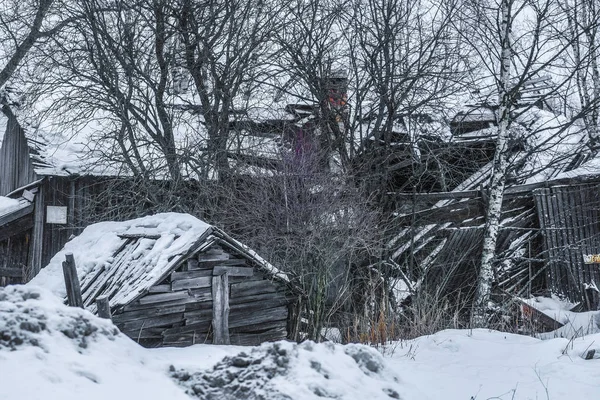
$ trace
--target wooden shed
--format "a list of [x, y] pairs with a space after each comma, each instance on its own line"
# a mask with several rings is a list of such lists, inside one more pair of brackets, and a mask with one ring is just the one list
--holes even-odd
[[122, 332], [145, 346], [184, 346], [199, 343], [254, 345], [267, 341], [293, 338], [297, 329], [300, 292], [292, 286], [288, 277], [248, 248], [219, 229], [186, 214], [168, 213], [122, 222], [110, 222], [91, 225], [82, 234], [71, 241], [31, 283], [52, 288], [58, 295], [64, 295], [62, 264], [67, 253], [73, 253], [80, 281], [84, 307], [96, 313], [96, 300], [100, 297], [108, 297], [113, 320]]

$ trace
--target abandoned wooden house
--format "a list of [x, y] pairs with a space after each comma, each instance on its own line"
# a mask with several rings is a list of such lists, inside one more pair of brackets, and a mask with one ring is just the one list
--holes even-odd
[[[585, 141], [580, 138], [578, 129], [573, 129], [573, 137], [566, 136], [559, 138], [541, 157], [534, 151], [545, 152], [534, 146], [515, 148], [510, 158], [511, 166], [502, 208], [501, 225], [496, 250], [495, 282], [498, 292], [518, 296], [526, 296], [550, 292], [564, 296], [589, 308], [598, 307], [590, 302], [586, 289], [600, 283], [600, 269], [593, 256], [600, 252], [600, 226], [597, 222], [600, 182], [600, 170], [596, 167], [597, 162], [585, 148]], [[404, 272], [412, 283], [416, 282], [441, 296], [451, 295], [465, 299], [472, 295], [481, 257], [486, 205], [486, 186], [491, 172], [491, 163], [487, 163], [469, 177], [448, 191], [423, 193], [393, 193], [397, 212], [395, 223], [398, 228], [388, 244], [390, 251], [390, 263]], [[552, 114], [543, 111], [535, 111], [527, 126], [536, 129], [535, 117], [543, 120], [542, 129], [551, 129]], [[570, 144], [561, 152], [561, 141], [566, 141]], [[534, 141], [535, 134], [527, 138]]]
[[24, 128], [4, 97], [0, 114], [0, 196], [13, 199], [19, 199], [26, 207], [11, 210], [0, 219], [0, 285], [26, 282], [38, 273], [42, 266], [48, 263], [51, 257], [63, 247], [71, 235], [79, 233], [90, 220], [83, 210], [90, 206], [90, 201], [101, 188], [103, 173], [96, 171], [96, 173], [80, 174], [77, 165], [84, 162], [79, 159], [80, 153], [68, 143], [57, 145], [49, 143], [44, 136]]
[[64, 247], [31, 283], [47, 287], [62, 297], [65, 293], [62, 266], [66, 253], [73, 254], [80, 282], [84, 308], [96, 313], [96, 299], [108, 297], [113, 321], [122, 332], [145, 346], [184, 346], [199, 343], [254, 345], [262, 342], [296, 337], [301, 292], [292, 285], [287, 275], [279, 271], [251, 250], [222, 231], [187, 214], [166, 213], [123, 222], [108, 222], [91, 225]]

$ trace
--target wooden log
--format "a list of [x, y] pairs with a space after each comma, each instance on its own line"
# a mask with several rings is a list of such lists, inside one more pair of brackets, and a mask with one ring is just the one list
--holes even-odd
[[71, 306], [79, 307], [83, 308], [83, 302], [79, 280], [77, 274], [74, 258], [72, 253], [65, 254], [66, 260], [62, 263], [66, 289], [67, 293], [68, 304]]
[[171, 284], [172, 290], [192, 289], [210, 287], [211, 285], [212, 277], [197, 277], [199, 278], [194, 278], [178, 280], [174, 280]]
[[108, 319], [112, 319], [111, 316], [111, 312], [110, 307], [109, 300], [108, 296], [104, 295], [105, 296], [100, 296], [96, 298], [97, 312], [97, 313], [100, 318]]
[[253, 276], [253, 268], [251, 267], [227, 266], [225, 265], [216, 265], [213, 269], [213, 275], [222, 275], [226, 273], [230, 276], [245, 277], [249, 277]]
[[213, 332], [213, 344], [226, 345], [230, 344], [229, 333], [229, 290], [228, 275], [226, 274], [212, 277], [213, 316], [212, 320]]

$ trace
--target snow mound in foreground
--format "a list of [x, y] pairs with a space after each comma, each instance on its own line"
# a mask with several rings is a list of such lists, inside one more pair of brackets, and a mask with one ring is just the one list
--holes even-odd
[[189, 400], [188, 396], [167, 376], [166, 369], [158, 370], [147, 367], [147, 351], [119, 332], [110, 321], [101, 319], [85, 310], [64, 305], [60, 299], [45, 289], [27, 286], [10, 286], [0, 289], [0, 382], [11, 382], [0, 386], [0, 399], [53, 400], [78, 400], [135, 399], [140, 398], [149, 399]]
[[58, 298], [46, 292], [42, 289], [22, 286], [11, 286], [4, 288], [0, 288], [0, 350], [8, 349], [13, 350], [25, 346], [37, 346], [49, 352], [52, 342], [51, 338], [58, 335], [70, 340], [74, 346], [83, 349], [87, 348], [90, 341], [97, 341], [101, 336], [113, 341], [119, 333], [118, 329], [108, 321], [99, 319], [83, 309], [66, 307]]
[[397, 377], [386, 366], [380, 353], [370, 347], [359, 345], [335, 345], [330, 343], [318, 344], [307, 342], [299, 345], [287, 342], [265, 344], [234, 356], [226, 357], [208, 371], [191, 372], [171, 366], [171, 375], [190, 395], [204, 400], [231, 399], [266, 400], [318, 399], [323, 398], [350, 399], [366, 398], [373, 399], [400, 399], [402, 391]]

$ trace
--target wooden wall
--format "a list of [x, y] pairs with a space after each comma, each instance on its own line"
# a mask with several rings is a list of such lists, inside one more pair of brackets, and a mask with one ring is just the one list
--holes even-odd
[[587, 254], [600, 254], [600, 184], [581, 184], [583, 185], [561, 186], [538, 189], [534, 191], [536, 205], [544, 242], [544, 254], [547, 264], [547, 277], [549, 288], [555, 293], [566, 295], [572, 301], [584, 301], [583, 285], [593, 282], [600, 285], [600, 264], [585, 264], [583, 256]]
[[[63, 248], [71, 236], [80, 234], [86, 226], [99, 220], [94, 211], [95, 200], [103, 187], [103, 178], [90, 176], [76, 177], [64, 177], [55, 176], [47, 177], [42, 186], [44, 210], [42, 267], [47, 265], [52, 257]], [[47, 224], [45, 214], [47, 206], [67, 206], [67, 224]]]
[[0, 240], [0, 286], [5, 286], [9, 284], [14, 284], [25, 283], [29, 277], [29, 272], [27, 267], [28, 263], [28, 253], [30, 236], [30, 232], [29, 231]]
[[0, 195], [5, 195], [16, 189], [36, 180], [36, 175], [29, 157], [29, 151], [28, 144], [22, 129], [15, 118], [9, 110], [2, 109], [8, 118], [7, 129], [0, 150]]
[[228, 300], [228, 327], [230, 343], [240, 345], [256, 345], [266, 341], [283, 339], [287, 337], [288, 305], [292, 302], [286, 296], [287, 291], [284, 285], [272, 280], [256, 267], [251, 265], [250, 261], [217, 248], [213, 248], [190, 259], [161, 282], [150, 289], [149, 293], [115, 313], [112, 320], [128, 336], [146, 346], [186, 346], [199, 343], [211, 343], [215, 340], [213, 327], [214, 321], [213, 282], [215, 277], [225, 271], [230, 271], [231, 275], [227, 278], [229, 295]]

